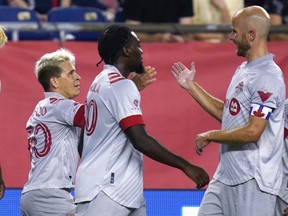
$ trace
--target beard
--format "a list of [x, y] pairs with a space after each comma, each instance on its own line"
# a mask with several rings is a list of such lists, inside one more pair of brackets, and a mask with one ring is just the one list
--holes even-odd
[[145, 71], [145, 69], [142, 63], [142, 61], [135, 70], [136, 73], [139, 74], [143, 74]]
[[247, 41], [243, 41], [239, 42], [235, 45], [237, 45], [237, 50], [236, 52], [238, 56], [246, 57], [248, 52], [251, 48], [251, 47]]

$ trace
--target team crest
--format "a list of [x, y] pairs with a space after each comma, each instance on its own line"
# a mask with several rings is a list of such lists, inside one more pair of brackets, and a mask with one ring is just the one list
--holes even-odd
[[232, 116], [233, 116], [237, 115], [240, 111], [240, 105], [237, 99], [236, 98], [232, 98], [229, 105], [229, 111]]

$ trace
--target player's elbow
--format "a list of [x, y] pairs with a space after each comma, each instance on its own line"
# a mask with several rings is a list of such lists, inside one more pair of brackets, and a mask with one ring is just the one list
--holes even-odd
[[248, 139], [247, 142], [258, 142], [260, 138], [262, 133], [257, 132], [259, 131], [251, 130], [253, 131], [249, 131], [247, 134], [246, 138]]

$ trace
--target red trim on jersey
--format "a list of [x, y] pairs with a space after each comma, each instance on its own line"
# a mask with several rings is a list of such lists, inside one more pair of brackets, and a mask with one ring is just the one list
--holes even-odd
[[122, 80], [126, 79], [119, 74], [115, 72], [110, 72], [112, 73], [108, 73], [108, 77], [109, 77], [110, 84], [117, 82], [121, 80]]
[[62, 100], [66, 100], [65, 99], [51, 98], [49, 98], [50, 102], [50, 104], [55, 104]]
[[288, 135], [288, 128], [284, 128], [284, 139], [286, 139]]
[[74, 117], [73, 125], [76, 126], [80, 127], [84, 127], [85, 123], [84, 116], [84, 105], [81, 105]]
[[130, 127], [138, 125], [144, 125], [144, 121], [142, 115], [138, 115], [140, 114], [137, 115], [129, 116], [121, 120], [119, 124], [123, 131], [124, 131]]
[[115, 72], [110, 72], [109, 74], [108, 72], [109, 79], [117, 77], [121, 77], [120, 74], [119, 74]]
[[51, 104], [55, 104], [58, 100], [57, 98], [49, 98]]
[[126, 78], [121, 77], [120, 78], [112, 80], [110, 80], [111, 85], [112, 84], [121, 80], [124, 80]]

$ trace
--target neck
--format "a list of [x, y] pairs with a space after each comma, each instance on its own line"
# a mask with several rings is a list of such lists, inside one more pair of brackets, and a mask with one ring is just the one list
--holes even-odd
[[246, 57], [248, 62], [248, 63], [252, 61], [268, 54], [269, 54], [269, 53], [266, 42], [264, 43], [253, 44], [253, 45], [248, 53]]
[[112, 66], [114, 66], [118, 69], [121, 74], [126, 78], [129, 76], [130, 72], [127, 68], [125, 64], [121, 63], [117, 63]]

